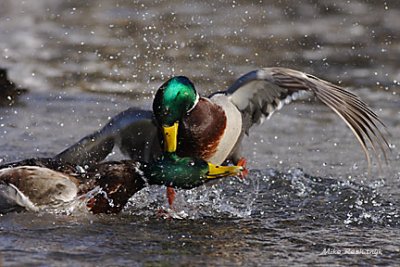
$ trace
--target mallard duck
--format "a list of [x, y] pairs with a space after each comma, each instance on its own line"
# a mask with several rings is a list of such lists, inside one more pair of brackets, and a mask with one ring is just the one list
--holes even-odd
[[386, 151], [389, 146], [387, 141], [378, 126], [385, 127], [376, 114], [358, 97], [349, 91], [343, 88], [302, 72], [285, 68], [265, 68], [252, 71], [240, 77], [227, 90], [214, 93], [208, 97], [200, 97], [193, 84], [188, 78], [183, 76], [173, 77], [160, 86], [156, 94], [153, 104], [153, 112], [138, 110], [131, 108], [115, 116], [100, 130], [83, 138], [78, 142], [55, 157], [59, 160], [83, 164], [101, 160], [112, 151], [113, 147], [117, 145], [123, 153], [134, 159], [138, 158], [147, 161], [160, 154], [163, 146], [166, 151], [176, 151], [178, 155], [198, 157], [215, 164], [220, 164], [229, 159], [236, 165], [241, 158], [240, 144], [244, 134], [248, 134], [251, 127], [262, 122], [266, 118], [270, 118], [273, 113], [296, 99], [308, 99], [313, 95], [334, 111], [350, 128], [361, 145], [370, 167], [371, 163], [367, 145], [369, 141], [375, 154], [380, 150], [386, 159]]
[[72, 201], [80, 200], [84, 201], [88, 209], [93, 213], [118, 213], [123, 209], [130, 197], [148, 184], [165, 185], [174, 188], [190, 189], [201, 185], [211, 180], [228, 176], [234, 176], [239, 174], [244, 168], [233, 166], [217, 166], [200, 159], [185, 157], [179, 157], [174, 153], [165, 153], [156, 161], [149, 163], [143, 163], [136, 161], [128, 160], [116, 162], [106, 162], [95, 164], [86, 169], [70, 164], [66, 164], [52, 158], [30, 159], [1, 166], [0, 173], [0, 213], [24, 209], [34, 211], [38, 211], [44, 208], [54, 208]]

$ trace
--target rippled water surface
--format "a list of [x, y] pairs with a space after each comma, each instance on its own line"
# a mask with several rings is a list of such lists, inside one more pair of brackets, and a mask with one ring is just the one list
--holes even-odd
[[[150, 108], [153, 95], [158, 86], [171, 75], [182, 74], [191, 77], [200, 92], [204, 94], [223, 89], [241, 74], [260, 67], [281, 66], [302, 70], [347, 87], [363, 98], [378, 114], [387, 126], [392, 150], [388, 164], [379, 169], [376, 162], [369, 173], [361, 149], [345, 124], [325, 107], [317, 103], [297, 103], [284, 108], [261, 126], [253, 127], [250, 136], [245, 141], [244, 152], [252, 171], [244, 182], [231, 178], [212, 185], [178, 193], [176, 208], [185, 218], [181, 220], [166, 220], [157, 216], [158, 209], [166, 204], [163, 187], [151, 187], [136, 194], [121, 215], [99, 216], [83, 213], [69, 215], [42, 213], [37, 214], [25, 213], [0, 215], [0, 266], [75, 266], [198, 265], [344, 265], [397, 265], [400, 259], [399, 187], [400, 183], [399, 151], [400, 115], [399, 87], [400, 75], [400, 3], [393, 1], [242, 1], [86, 1], [37, 0], [27, 1], [4, 0], [0, 2], [0, 67], [8, 69], [10, 78], [19, 86], [28, 90], [14, 105], [0, 107], [0, 160], [4, 162], [37, 156], [51, 156], [105, 124], [110, 117], [131, 106]], [[119, 158], [121, 153], [117, 152], [109, 158]]]

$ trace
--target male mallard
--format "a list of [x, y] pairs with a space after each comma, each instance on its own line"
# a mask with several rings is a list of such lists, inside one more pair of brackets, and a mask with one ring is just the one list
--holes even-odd
[[177, 155], [198, 157], [215, 164], [221, 164], [226, 160], [232, 160], [236, 165], [241, 157], [239, 149], [243, 135], [248, 133], [251, 126], [262, 122], [264, 118], [268, 118], [277, 110], [281, 109], [283, 105], [297, 99], [307, 99], [313, 95], [329, 107], [343, 119], [351, 129], [361, 145], [370, 166], [370, 159], [366, 140], [369, 141], [375, 153], [380, 149], [385, 157], [388, 144], [377, 125], [383, 125], [377, 115], [358, 97], [345, 89], [305, 73], [285, 68], [264, 68], [247, 73], [234, 82], [227, 90], [215, 93], [207, 98], [199, 96], [192, 82], [184, 76], [173, 77], [162, 85], [157, 92], [153, 104], [153, 112], [129, 109], [112, 118], [106, 126], [92, 134], [85, 137], [55, 157], [64, 161], [84, 164], [101, 160], [112, 151], [114, 145], [119, 146], [120, 150], [134, 159], [138, 158], [147, 161], [161, 153], [159, 137], [157, 126], [161, 127], [165, 142], [164, 147], [167, 151], [177, 151]]
[[135, 161], [106, 162], [95, 164], [86, 169], [52, 159], [47, 158], [26, 160], [1, 166], [0, 173], [0, 213], [23, 209], [37, 211], [43, 208], [56, 207], [79, 199], [86, 202], [87, 208], [94, 213], [117, 213], [121, 211], [131, 196], [143, 188], [147, 184], [157, 184], [177, 188], [190, 189], [201, 185], [213, 179], [237, 175], [244, 169], [234, 166], [217, 166], [200, 159], [185, 157], [179, 157], [173, 153], [166, 153], [156, 161], [149, 163], [142, 163]]

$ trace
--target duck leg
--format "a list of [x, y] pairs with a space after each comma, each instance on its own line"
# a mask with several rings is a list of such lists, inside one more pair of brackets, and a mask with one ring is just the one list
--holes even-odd
[[169, 205], [172, 210], [173, 208], [173, 203], [175, 199], [176, 193], [173, 187], [167, 187], [166, 192]]
[[165, 208], [160, 208], [158, 211], [158, 215], [163, 218], [166, 219], [170, 220], [171, 219], [182, 219], [186, 217], [185, 213], [180, 212], [176, 212], [173, 206], [174, 200], [175, 200], [176, 192], [174, 188], [172, 187], [167, 187], [166, 192], [167, 197], [169, 206], [169, 208], [163, 209]]
[[175, 199], [176, 193], [174, 188], [168, 186], [166, 189], [166, 194], [169, 206], [170, 207], [165, 209], [163, 208], [159, 208], [158, 213], [161, 216], [165, 218], [170, 218], [174, 217], [169, 213], [174, 211], [173, 204], [173, 203]]

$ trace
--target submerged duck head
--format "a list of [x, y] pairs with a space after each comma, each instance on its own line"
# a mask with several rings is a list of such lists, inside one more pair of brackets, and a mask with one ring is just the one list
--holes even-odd
[[198, 158], [186, 157], [179, 157], [174, 153], [164, 153], [157, 161], [146, 166], [144, 172], [145, 172], [145, 176], [148, 180], [149, 184], [154, 184], [165, 185], [171, 187], [186, 189], [190, 189], [201, 185], [216, 178], [222, 178], [228, 176], [235, 176], [240, 174], [245, 168], [241, 166], [221, 166], [212, 164]]
[[177, 139], [178, 125], [179, 120], [192, 109], [193, 109], [197, 102], [198, 102], [199, 96], [192, 82], [186, 76], [177, 76], [170, 79], [161, 86], [156, 93], [153, 105], [153, 111], [157, 121], [163, 129], [164, 141], [165, 145], [164, 149], [168, 152], [175, 152]]

